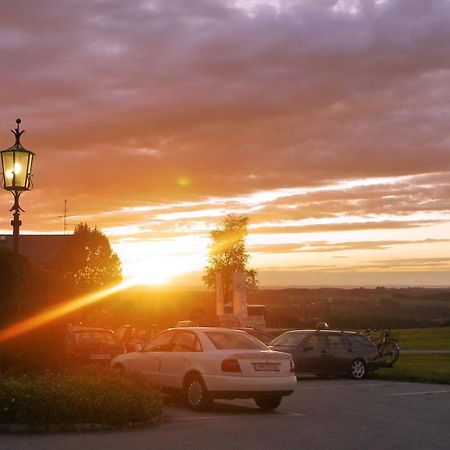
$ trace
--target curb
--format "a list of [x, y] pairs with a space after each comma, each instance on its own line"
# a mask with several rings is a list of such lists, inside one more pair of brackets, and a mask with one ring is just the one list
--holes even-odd
[[429, 349], [402, 349], [401, 348], [400, 353], [409, 354], [450, 354], [450, 349], [433, 349], [427, 348]]
[[72, 432], [97, 431], [125, 430], [128, 429], [145, 428], [149, 427], [162, 420], [158, 420], [145, 422], [133, 422], [120, 426], [116, 426], [104, 423], [90, 423], [68, 424], [21, 424], [9, 423], [11, 424], [0, 423], [0, 433], [39, 433]]

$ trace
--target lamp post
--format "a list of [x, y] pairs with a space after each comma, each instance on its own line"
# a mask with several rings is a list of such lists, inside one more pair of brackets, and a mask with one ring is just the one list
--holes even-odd
[[19, 245], [19, 230], [22, 223], [20, 219], [20, 211], [24, 212], [19, 203], [19, 199], [22, 193], [31, 189], [32, 185], [31, 180], [31, 175], [34, 153], [26, 149], [20, 144], [20, 139], [25, 130], [20, 130], [21, 119], [16, 119], [16, 129], [10, 131], [15, 135], [15, 142], [13, 146], [0, 152], [2, 164], [3, 188], [13, 194], [14, 198], [14, 203], [10, 211], [13, 211], [13, 219], [11, 222], [13, 229], [13, 247], [15, 255], [18, 255]]

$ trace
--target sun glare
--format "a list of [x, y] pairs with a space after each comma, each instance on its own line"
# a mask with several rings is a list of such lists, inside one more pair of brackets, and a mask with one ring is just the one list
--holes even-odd
[[128, 266], [127, 271], [128, 273], [124, 275], [128, 279], [139, 285], [161, 285], [169, 281], [173, 275], [169, 268], [155, 265], [157, 264], [149, 264], [148, 261], [143, 261]]
[[15, 323], [5, 328], [0, 330], [0, 343], [21, 335], [40, 327], [41, 326], [96, 302], [124, 289], [133, 285], [133, 282], [124, 282], [117, 285], [94, 292], [70, 300], [63, 303], [58, 304], [51, 308], [36, 315]]
[[205, 255], [201, 252], [207, 248], [207, 244], [202, 241], [197, 237], [190, 236], [170, 239], [152, 240], [145, 241], [131, 240], [125, 240], [114, 245], [114, 248], [122, 260], [123, 272], [123, 277], [135, 284], [146, 285], [160, 285], [171, 282], [174, 278], [180, 275], [201, 270], [204, 265], [205, 259]]
[[136, 284], [143, 285], [161, 285], [170, 282], [175, 277], [193, 270], [190, 258], [180, 256], [176, 257], [167, 255], [163, 256], [160, 255], [158, 258], [144, 258], [140, 260], [136, 260], [124, 265], [124, 278]]

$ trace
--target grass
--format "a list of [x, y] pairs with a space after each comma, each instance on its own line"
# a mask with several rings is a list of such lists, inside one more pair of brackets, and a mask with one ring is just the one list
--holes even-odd
[[450, 327], [435, 327], [433, 328], [425, 328], [403, 329], [393, 330], [392, 335], [398, 342], [401, 349], [450, 349]]
[[450, 384], [450, 354], [432, 354], [410, 355], [399, 355], [401, 356], [393, 368], [382, 368], [372, 374], [371, 378], [391, 380], [420, 382]]
[[[434, 327], [432, 328], [394, 329], [391, 334], [394, 339], [396, 339], [401, 349], [446, 349], [450, 350], [450, 327]], [[269, 331], [275, 336], [276, 336], [290, 329], [270, 329]]]

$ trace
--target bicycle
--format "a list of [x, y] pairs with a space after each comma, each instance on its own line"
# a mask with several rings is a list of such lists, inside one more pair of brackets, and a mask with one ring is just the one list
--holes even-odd
[[390, 337], [390, 329], [381, 329], [381, 337], [374, 337], [374, 330], [366, 330], [365, 334], [375, 345], [380, 356], [383, 362], [383, 367], [392, 367], [396, 363], [398, 359], [400, 354], [400, 350], [399, 346], [395, 340]]

